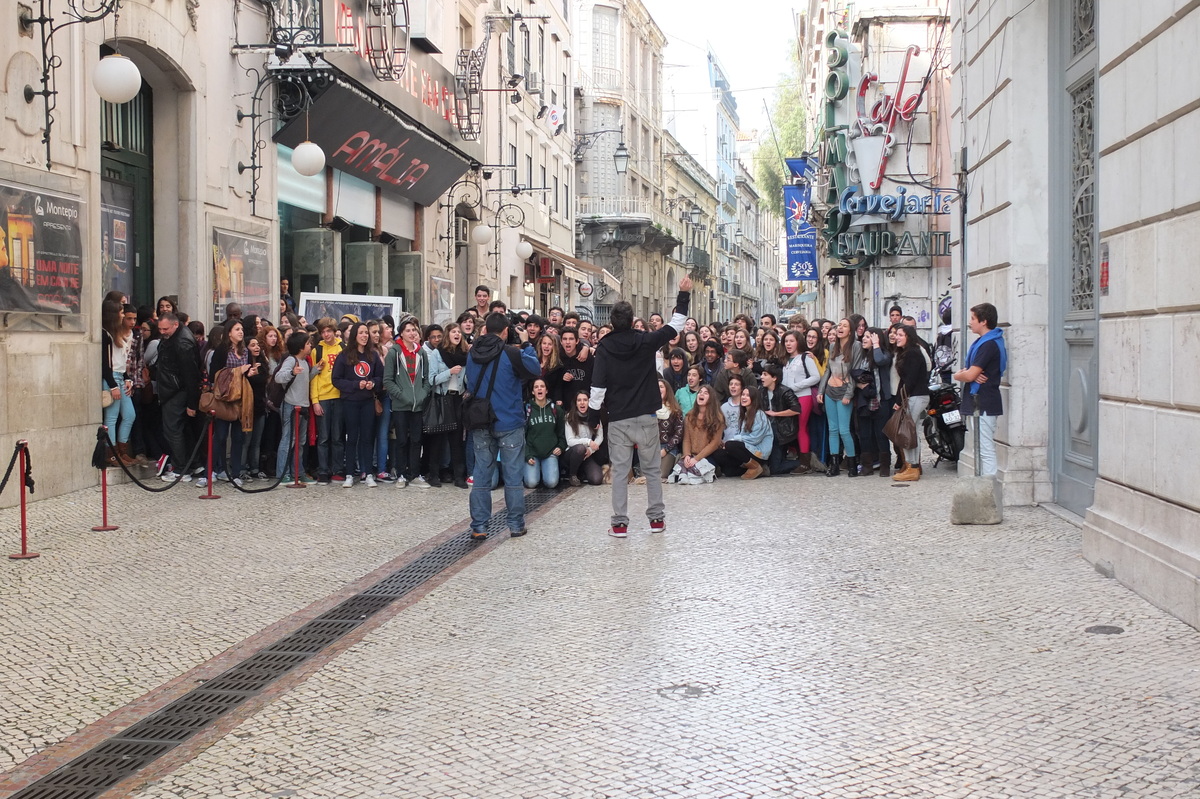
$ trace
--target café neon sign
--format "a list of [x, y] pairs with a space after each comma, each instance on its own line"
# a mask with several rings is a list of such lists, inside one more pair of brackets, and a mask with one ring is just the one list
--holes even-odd
[[858, 215], [874, 215], [886, 217], [892, 221], [901, 221], [907, 214], [949, 214], [951, 205], [957, 197], [957, 192], [946, 189], [933, 189], [931, 195], [921, 196], [908, 194], [906, 187], [900, 186], [895, 195], [859, 195], [857, 186], [849, 186], [842, 191], [839, 200], [838, 210], [843, 214]]

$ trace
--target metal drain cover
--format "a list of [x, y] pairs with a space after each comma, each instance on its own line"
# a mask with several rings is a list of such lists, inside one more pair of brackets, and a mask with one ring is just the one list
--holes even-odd
[[657, 689], [658, 696], [674, 700], [681, 700], [698, 698], [715, 693], [715, 686], [700, 683], [684, 683]]
[[1120, 634], [1124, 632], [1124, 629], [1118, 626], [1108, 625], [1095, 625], [1085, 629], [1085, 632], [1093, 634], [1108, 635]]

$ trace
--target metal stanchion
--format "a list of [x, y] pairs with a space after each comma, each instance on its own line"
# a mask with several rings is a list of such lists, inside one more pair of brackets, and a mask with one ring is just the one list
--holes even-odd
[[107, 513], [108, 509], [107, 492], [107, 469], [101, 469], [102, 509], [102, 520], [100, 525], [91, 527], [91, 531], [114, 531], [119, 529], [119, 525], [109, 525]]
[[220, 495], [213, 494], [213, 471], [212, 467], [213, 457], [213, 426], [215, 419], [215, 413], [210, 415], [210, 422], [207, 428], [207, 436], [206, 493], [200, 496], [199, 499], [204, 500], [208, 500], [221, 499]]
[[[294, 442], [294, 477], [293, 482], [287, 485], [288, 488], [305, 488], [309, 487], [305, 483], [301, 482], [299, 477], [301, 465], [300, 452], [301, 454], [301, 433], [299, 428], [300, 416], [300, 407], [295, 405], [294, 410], [293, 434]], [[307, 436], [307, 428], [303, 433]]]
[[29, 552], [27, 536], [27, 499], [26, 495], [27, 483], [27, 452], [28, 442], [20, 439], [17, 443], [19, 461], [20, 487], [21, 546], [21, 552], [9, 555], [9, 559], [31, 559], [39, 557], [41, 553]]

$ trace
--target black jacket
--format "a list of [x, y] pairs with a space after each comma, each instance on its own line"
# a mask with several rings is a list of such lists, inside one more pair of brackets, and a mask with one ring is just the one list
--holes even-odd
[[157, 389], [160, 399], [165, 400], [181, 392], [187, 396], [186, 404], [188, 408], [197, 409], [200, 395], [200, 373], [197, 344], [193, 335], [186, 327], [180, 325], [174, 335], [160, 340], [157, 363]]
[[629, 329], [609, 333], [599, 343], [594, 354], [595, 365], [593, 375], [589, 419], [598, 413], [602, 404], [606, 405], [610, 423], [639, 416], [655, 414], [662, 405], [657, 379], [659, 374], [656, 368], [656, 352], [677, 336], [679, 331], [672, 324], [678, 324], [682, 330], [682, 320], [687, 315], [691, 292], [679, 292], [672, 323], [652, 332]]

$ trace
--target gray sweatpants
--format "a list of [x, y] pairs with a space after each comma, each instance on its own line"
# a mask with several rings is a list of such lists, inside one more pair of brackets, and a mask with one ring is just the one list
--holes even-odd
[[648, 500], [647, 516], [649, 520], [664, 519], [665, 515], [661, 477], [660, 443], [658, 421], [655, 415], [646, 415], [609, 423], [608, 440], [611, 466], [613, 514], [611, 520], [613, 525], [627, 526], [629, 522], [627, 510], [628, 500], [628, 480], [633, 458], [633, 448], [637, 445], [641, 471], [646, 480]]

